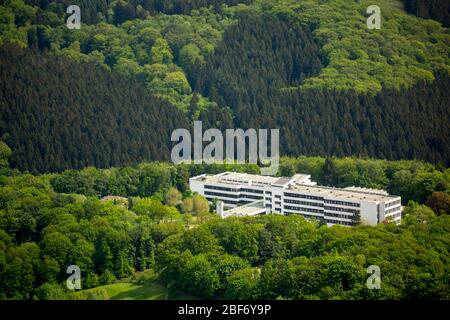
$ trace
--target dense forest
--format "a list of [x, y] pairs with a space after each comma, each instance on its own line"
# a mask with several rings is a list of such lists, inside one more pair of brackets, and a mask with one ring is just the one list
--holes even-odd
[[403, 0], [405, 6], [405, 10], [409, 13], [414, 14], [420, 17], [427, 19], [433, 19], [442, 22], [443, 26], [450, 27], [450, 2], [446, 0]]
[[[434, 70], [449, 70], [448, 43], [448, 30], [432, 20], [423, 20], [407, 14], [392, 1], [380, 0], [378, 4], [383, 11], [383, 28], [375, 32], [367, 29], [365, 12], [370, 1], [335, 0], [323, 2], [315, 0], [300, 1], [276, 0], [255, 1], [249, 4], [240, 3], [234, 6], [223, 5], [212, 5], [193, 10], [188, 14], [169, 15], [160, 12], [142, 19], [132, 19], [119, 24], [114, 24], [114, 10], [126, 2], [122, 1], [107, 2], [107, 8], [112, 14], [94, 25], [84, 24], [80, 30], [69, 30], [65, 25], [64, 15], [53, 13], [54, 9], [61, 13], [62, 5], [53, 3], [44, 9], [26, 4], [21, 0], [8, 0], [0, 7], [3, 17], [0, 30], [0, 42], [9, 41], [16, 42], [23, 46], [34, 47], [37, 39], [44, 49], [79, 60], [96, 60], [109, 67], [114, 67], [126, 73], [147, 75], [146, 81], [151, 89], [162, 92], [158, 86], [165, 86], [167, 81], [163, 77], [158, 81], [151, 83], [154, 76], [176, 70], [185, 73], [191, 64], [201, 64], [210, 57], [226, 29], [236, 23], [244, 13], [245, 18], [250, 13], [260, 16], [272, 16], [293, 28], [300, 26], [311, 31], [315, 40], [319, 43], [324, 67], [320, 73], [305, 80], [301, 87], [353, 89], [359, 92], [378, 92], [382, 87], [399, 89], [403, 86], [410, 86], [421, 79], [432, 80]], [[182, 3], [196, 3], [181, 1], [163, 1], [169, 6]], [[98, 7], [105, 7], [106, 3], [93, 1], [89, 7], [99, 3]], [[127, 5], [133, 7], [136, 1], [126, 1]], [[262, 29], [261, 34], [271, 29]]]
[[[104, 294], [71, 293], [65, 286], [67, 265], [80, 266], [82, 287], [86, 289], [112, 283], [137, 271], [153, 269], [162, 283], [172, 290], [181, 290], [202, 298], [253, 299], [450, 299], [449, 265], [450, 197], [447, 192], [450, 185], [450, 170], [417, 161], [391, 161], [350, 159], [290, 158], [283, 159], [282, 172], [308, 171], [322, 181], [340, 185], [348, 183], [375, 187], [386, 185], [426, 196], [426, 205], [411, 200], [403, 213], [403, 225], [357, 226], [353, 228], [335, 226], [330, 228], [296, 215], [288, 216], [271, 215], [251, 218], [231, 218], [223, 220], [213, 213], [205, 199], [187, 189], [188, 176], [197, 172], [216, 172], [233, 169], [256, 173], [257, 167], [247, 166], [226, 167], [210, 166], [177, 166], [161, 163], [145, 163], [138, 166], [125, 168], [70, 170], [60, 174], [33, 176], [7, 168], [11, 151], [5, 143], [0, 142], [0, 299], [68, 299], [105, 298]], [[370, 264], [381, 267], [382, 283], [380, 290], [368, 290], [365, 283], [369, 275], [365, 270]], [[124, 202], [113, 200], [97, 200], [104, 194], [123, 195]]]
[[[281, 132], [281, 150], [284, 155], [363, 156], [392, 159], [421, 159], [435, 163], [449, 164], [449, 65], [449, 32], [438, 23], [413, 17], [388, 1], [380, 1], [383, 14], [383, 28], [378, 32], [366, 30], [365, 2], [335, 0], [324, 2], [312, 0], [298, 2], [286, 1], [80, 1], [84, 18], [81, 30], [69, 30], [64, 23], [66, 1], [35, 1], [7, 0], [0, 3], [0, 54], [2, 73], [0, 135], [15, 150], [10, 162], [13, 167], [34, 172], [58, 171], [92, 165], [103, 167], [127, 165], [145, 160], [163, 160], [169, 158], [171, 130], [178, 127], [189, 127], [193, 120], [203, 120], [206, 127], [233, 128], [279, 128]], [[13, 47], [10, 43], [28, 48], [29, 52]]]
[[[161, 277], [169, 284], [205, 298], [246, 299], [415, 299], [419, 298], [448, 299], [448, 238], [440, 234], [448, 232], [449, 215], [429, 219], [425, 226], [416, 223], [412, 217], [420, 212], [430, 210], [425, 207], [417, 207], [410, 210], [412, 222], [399, 229], [382, 226], [374, 228], [356, 227], [352, 229], [332, 228], [318, 228], [300, 217], [266, 216], [257, 218], [231, 219], [210, 222], [188, 231], [165, 238], [157, 247], [155, 260], [157, 267], [163, 269]], [[379, 265], [383, 273], [381, 290], [368, 290], [365, 284], [367, 277], [366, 269], [367, 265]]]
[[[46, 23], [50, 12], [60, 17], [64, 17], [66, 9], [69, 5], [75, 4], [79, 5], [82, 11], [83, 21], [90, 24], [95, 24], [105, 20], [113, 19], [115, 23], [119, 24], [129, 20], [138, 19], [144, 19], [159, 13], [170, 14], [188, 14], [193, 10], [206, 7], [213, 7], [216, 11], [220, 11], [222, 5], [250, 4], [253, 0], [199, 0], [179, 1], [157, 0], [133, 0], [129, 1], [95, 0], [81, 0], [77, 1], [63, 0], [51, 1], [53, 0], [24, 0], [26, 4], [36, 6], [41, 10], [37, 12], [37, 21]], [[450, 24], [450, 7], [448, 1], [444, 0], [403, 0], [404, 6], [407, 12], [423, 18], [432, 19], [442, 22], [447, 28]]]
[[59, 17], [64, 17], [66, 9], [69, 5], [75, 4], [79, 5], [83, 16], [84, 23], [95, 24], [104, 21], [112, 20], [115, 24], [120, 24], [129, 20], [138, 19], [145, 19], [149, 16], [159, 13], [170, 14], [188, 14], [193, 10], [211, 6], [219, 11], [222, 4], [229, 5], [235, 5], [239, 3], [249, 3], [253, 0], [190, 0], [186, 1], [174, 0], [137, 0], [125, 1], [121, 0], [117, 1], [107, 0], [83, 0], [74, 2], [70, 0], [59, 0], [55, 1], [47, 0], [25, 0], [25, 3], [39, 7], [42, 11], [38, 12], [40, 22], [46, 22], [46, 15], [51, 12]]
[[[148, 159], [169, 160], [171, 146], [170, 137], [173, 129], [190, 127], [188, 115], [164, 100], [148, 93], [138, 80], [125, 79], [92, 63], [80, 63], [27, 51], [13, 46], [3, 46], [0, 50], [0, 66], [2, 81], [0, 108], [0, 133], [14, 151], [11, 161], [13, 167], [34, 172], [58, 171], [89, 166], [105, 167], [127, 165]], [[433, 83], [421, 82], [413, 88], [401, 91], [385, 90], [375, 96], [357, 94], [353, 92], [340, 92], [311, 89], [304, 91], [278, 91], [270, 87], [269, 83], [287, 84], [291, 81], [274, 72], [273, 78], [266, 83], [257, 75], [259, 71], [236, 66], [235, 73], [243, 72], [249, 76], [249, 85], [243, 86], [229, 74], [224, 84], [206, 80], [205, 88], [214, 92], [219, 106], [201, 110], [199, 116], [206, 126], [217, 126], [221, 128], [281, 128], [281, 151], [285, 154], [329, 155], [340, 156], [358, 155], [391, 159], [423, 159], [436, 163], [448, 164], [450, 151], [448, 110], [449, 75], [439, 74]], [[288, 60], [275, 60], [277, 64], [266, 64], [268, 69], [295, 68]], [[214, 72], [206, 73], [212, 77], [225, 71], [218, 66]], [[218, 107], [223, 103], [235, 106], [232, 110]], [[235, 58], [232, 50], [222, 61]], [[29, 72], [30, 64], [36, 72]]]
[[[321, 66], [318, 50], [309, 33], [289, 28], [282, 23], [266, 18], [247, 16], [226, 31], [223, 41], [218, 45], [213, 56], [199, 79], [196, 89], [220, 104], [232, 106], [235, 122], [227, 125], [243, 128], [280, 128], [282, 153], [293, 155], [300, 154], [333, 155], [337, 156], [360, 155], [391, 159], [408, 158], [448, 163], [450, 136], [442, 132], [450, 132], [449, 113], [449, 91], [450, 79], [447, 73], [437, 74], [434, 82], [420, 82], [413, 87], [400, 90], [384, 89], [375, 95], [359, 94], [352, 90], [342, 91], [314, 89], [299, 89], [295, 86], [309, 75], [318, 73]], [[277, 37], [281, 33], [285, 37]], [[296, 38], [297, 42], [288, 37]]]
[[[291, 176], [297, 173], [310, 174], [313, 180], [322, 185], [341, 187], [355, 186], [388, 190], [391, 194], [400, 195], [405, 206], [410, 199], [423, 204], [436, 192], [447, 192], [450, 188], [450, 170], [442, 167], [419, 161], [392, 161], [350, 158], [337, 158], [303, 157], [294, 158], [282, 157], [280, 166], [279, 175], [284, 176]], [[142, 163], [131, 167], [100, 169], [91, 167], [80, 170], [67, 170], [61, 173], [54, 173], [47, 175], [51, 185], [56, 192], [81, 194], [87, 196], [100, 196], [115, 195], [124, 197], [131, 196], [138, 196], [143, 197], [156, 194], [162, 195], [171, 187], [175, 187], [184, 194], [188, 193], [188, 178], [194, 176], [205, 173], [219, 173], [225, 171], [237, 171], [260, 174], [259, 167], [252, 165], [176, 165], [165, 163]]]
[[[84, 299], [107, 298], [98, 288], [150, 270], [164, 288], [210, 299], [450, 299], [450, 108], [450, 58], [449, 7], [447, 1], [402, 1], [378, 0], [382, 15], [382, 29], [368, 30], [366, 9], [373, 1], [325, 0], [79, 0], [0, 0], [0, 299]], [[260, 173], [258, 165], [175, 165], [169, 162], [172, 130], [191, 127], [194, 120], [203, 120], [204, 127], [281, 129], [281, 158], [278, 176], [306, 173], [321, 185], [341, 187], [354, 186], [381, 189], [402, 197], [402, 225], [381, 224], [377, 226], [329, 227], [296, 215], [220, 219], [204, 197], [189, 190], [189, 176], [228, 171]], [[92, 288], [92, 293], [69, 291], [65, 285], [68, 265], [80, 266], [82, 289]], [[73, 3], [81, 6], [81, 30], [69, 30], [65, 24], [67, 6]], [[381, 290], [369, 290], [366, 285], [369, 265], [381, 267]]]
[[36, 172], [45, 171], [57, 171], [69, 168], [79, 168], [91, 165], [102, 167], [130, 164], [147, 159], [168, 160], [170, 155], [170, 145], [166, 142], [175, 128], [187, 127], [187, 121], [181, 111], [167, 102], [151, 94], [137, 81], [125, 79], [93, 63], [82, 64], [63, 58], [50, 57], [44, 54], [37, 55], [29, 51], [12, 46], [4, 46], [0, 51], [1, 100], [0, 105], [1, 114], [0, 121], [1, 132], [14, 150], [10, 163], [15, 167]]

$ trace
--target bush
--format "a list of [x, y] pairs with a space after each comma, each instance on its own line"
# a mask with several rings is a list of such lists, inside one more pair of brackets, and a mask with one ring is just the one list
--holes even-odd
[[107, 285], [113, 283], [116, 279], [114, 275], [111, 271], [107, 270], [99, 277], [99, 283], [102, 285]]

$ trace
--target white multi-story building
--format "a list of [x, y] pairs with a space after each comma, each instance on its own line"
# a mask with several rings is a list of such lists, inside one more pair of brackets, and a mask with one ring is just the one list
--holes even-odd
[[315, 218], [329, 225], [338, 224], [348, 226], [352, 226], [359, 222], [369, 225], [375, 225], [385, 222], [401, 223], [401, 197], [389, 195], [385, 190], [379, 190], [353, 187], [343, 188], [335, 188], [320, 186], [313, 182], [310, 175], [298, 174], [291, 177], [274, 177], [232, 172], [225, 172], [214, 175], [203, 174], [190, 179], [190, 187], [193, 192], [197, 192], [205, 197], [211, 203], [216, 199], [222, 201], [225, 209], [219, 209], [223, 217], [232, 215], [236, 216], [272, 213], [288, 215], [293, 214], [300, 214], [307, 218]]

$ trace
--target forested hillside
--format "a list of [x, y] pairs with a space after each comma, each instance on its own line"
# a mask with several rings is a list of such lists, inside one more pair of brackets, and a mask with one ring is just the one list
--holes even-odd
[[[426, 203], [434, 209], [438, 207], [433, 204], [442, 194], [448, 202], [450, 186], [450, 169], [419, 161], [391, 161], [370, 159], [306, 157], [302, 156], [297, 158], [281, 157], [279, 176], [291, 176], [297, 173], [310, 174], [313, 181], [317, 181], [321, 185], [341, 187], [356, 186], [366, 188], [384, 189], [391, 193], [402, 197], [402, 202], [405, 206], [410, 200], [422, 204]], [[74, 193], [89, 196], [98, 196], [103, 197], [108, 195], [145, 197], [151, 195], [157, 195], [161, 196], [171, 187], [175, 187], [184, 194], [189, 194], [189, 188], [188, 181], [189, 177], [207, 173], [215, 174], [226, 171], [236, 171], [257, 174], [261, 173], [257, 165], [196, 165], [192, 164], [176, 165], [165, 163], [142, 163], [131, 167], [99, 169], [91, 167], [80, 170], [66, 170], [61, 173], [54, 173], [46, 175], [55, 191], [61, 193]], [[443, 211], [448, 211], [449, 202]]]
[[[297, 215], [286, 216], [272, 215], [256, 217], [220, 219], [219, 215], [209, 213], [210, 208], [204, 198], [185, 189], [190, 174], [236, 169], [254, 173], [255, 167], [181, 166], [159, 163], [144, 163], [138, 166], [103, 170], [92, 168], [42, 176], [22, 174], [8, 168], [7, 162], [10, 151], [4, 143], [0, 142], [0, 299], [29, 299], [106, 298], [104, 292], [70, 292], [65, 286], [67, 265], [80, 266], [82, 288], [86, 289], [109, 284], [143, 270], [154, 270], [160, 281], [172, 292], [177, 288], [201, 298], [257, 299], [449, 299], [450, 237], [450, 198], [448, 194], [450, 171], [417, 161], [390, 162], [375, 160], [305, 158], [283, 159], [283, 172], [300, 170], [331, 184], [352, 184], [375, 187], [387, 184], [401, 192], [414, 192], [405, 197], [426, 197], [428, 206], [411, 201], [403, 212], [402, 225], [359, 226], [348, 228], [340, 226], [326, 227]], [[369, 265], [378, 265], [383, 273], [381, 290], [369, 290], [366, 286]], [[120, 200], [98, 200], [97, 195], [119, 194], [125, 197]]]
[[[105, 167], [169, 158], [170, 132], [174, 127], [189, 127], [193, 120], [202, 119], [206, 126], [223, 128], [279, 128], [281, 132], [281, 152], [286, 155], [365, 156], [392, 159], [420, 159], [449, 165], [449, 52], [450, 35], [448, 29], [435, 21], [418, 18], [405, 12], [400, 1], [379, 1], [383, 20], [381, 30], [368, 30], [366, 24], [368, 1], [329, 0], [281, 1], [80, 1], [82, 12], [81, 30], [69, 30], [64, 23], [66, 1], [37, 1], [7, 0], [0, 2], [0, 32], [2, 77], [0, 136], [10, 144], [14, 152], [11, 163], [16, 168], [38, 172], [77, 168], [89, 165]], [[9, 42], [30, 49], [30, 53], [10, 49]], [[120, 114], [128, 115], [116, 125], [105, 126]], [[114, 110], [108, 119], [103, 112], [109, 109]], [[67, 115], [67, 105], [75, 105]], [[117, 80], [107, 85], [109, 77]], [[52, 112], [58, 107], [63, 113]], [[66, 118], [83, 120], [70, 122]], [[49, 119], [41, 119], [50, 112]], [[73, 89], [68, 92], [69, 81]], [[143, 111], [143, 103], [149, 111]]]
[[167, 102], [152, 95], [136, 80], [123, 78], [93, 63], [78, 63], [62, 57], [52, 57], [45, 54], [38, 54], [12, 46], [5, 46], [0, 49], [0, 75], [1, 79], [0, 120], [1, 131], [14, 151], [10, 162], [14, 167], [36, 171], [57, 171], [69, 168], [79, 168], [91, 165], [102, 167], [129, 164], [145, 159], [169, 159], [170, 151], [167, 139], [174, 129], [188, 126], [181, 111]]
[[[99, 0], [80, 0], [75, 2], [71, 0], [25, 0], [25, 3], [37, 6], [44, 11], [51, 12], [60, 17], [64, 16], [65, 10], [69, 5], [76, 4], [81, 7], [85, 23], [94, 24], [106, 20], [111, 20], [116, 24], [120, 24], [126, 21], [136, 19], [145, 19], [150, 15], [154, 15], [158, 13], [173, 14], [188, 14], [193, 10], [212, 6], [219, 11], [222, 4], [229, 5], [234, 5], [240, 3], [251, 3], [253, 0], [193, 0], [181, 1], [177, 0], [173, 1], [161, 0], [133, 0], [129, 1]], [[45, 19], [45, 12], [42, 17]]]
[[308, 29], [286, 23], [269, 15], [262, 15], [251, 13], [244, 13], [239, 16], [238, 22], [227, 29], [221, 41], [217, 45], [213, 55], [202, 65], [188, 73], [196, 85], [195, 89], [223, 106], [228, 105], [233, 108], [237, 117], [243, 112], [253, 113], [251, 108], [259, 104], [265, 99], [270, 99], [274, 92], [286, 91], [290, 87], [294, 88], [299, 86], [306, 78], [318, 74], [322, 67], [319, 46]]
[[414, 14], [420, 17], [428, 19], [433, 19], [442, 22], [443, 26], [450, 27], [450, 2], [446, 0], [403, 0], [405, 8], [408, 13]]
[[[213, 81], [208, 82], [219, 95], [218, 100], [234, 106], [235, 122], [236, 127], [251, 128], [280, 128], [281, 146], [282, 153], [290, 155], [304, 154], [311, 155], [326, 155], [343, 156], [354, 155], [393, 159], [422, 159], [436, 163], [441, 162], [448, 165], [449, 145], [449, 121], [448, 95], [450, 77], [446, 74], [439, 74], [433, 83], [420, 82], [412, 88], [400, 91], [392, 90], [383, 90], [375, 96], [357, 94], [353, 91], [342, 92], [313, 89], [304, 91], [274, 90], [256, 80], [245, 87], [230, 88], [228, 84], [236, 82], [230, 81], [216, 87]], [[241, 70], [237, 65], [235, 70]], [[210, 125], [215, 126], [214, 120]]]
[[[149, 274], [159, 293], [169, 296], [176, 292], [210, 299], [450, 299], [450, 56], [449, 7], [447, 1], [376, 0], [381, 10], [381, 29], [369, 30], [366, 23], [369, 0], [0, 0], [0, 299], [107, 299], [107, 291], [98, 286], [122, 284], [135, 293], [110, 296], [124, 298], [144, 297], [141, 290], [146, 285], [148, 299], [156, 296], [145, 277]], [[189, 177], [200, 174], [234, 171], [260, 174], [260, 168], [253, 164], [174, 164], [170, 162], [171, 134], [176, 128], [191, 128], [194, 120], [203, 120], [203, 128], [280, 129], [281, 156], [278, 177], [306, 173], [323, 186], [383, 189], [402, 198], [402, 225], [383, 223], [376, 226], [326, 227], [323, 221], [277, 215], [221, 219], [204, 197], [189, 190]], [[67, 266], [78, 265], [83, 291], [71, 292], [66, 288]], [[379, 265], [383, 279], [380, 291], [367, 289], [367, 266]], [[66, 26], [68, 4], [81, 6], [81, 29], [73, 30]]]
[[449, 91], [450, 79], [447, 73], [438, 73], [434, 82], [421, 81], [413, 87], [400, 90], [384, 89], [376, 95], [358, 93], [352, 90], [298, 89], [297, 85], [307, 76], [317, 74], [321, 67], [319, 51], [309, 32], [301, 29], [291, 29], [277, 20], [250, 15], [242, 17], [237, 24], [226, 31], [223, 41], [219, 44], [201, 76], [197, 90], [223, 106], [230, 105], [235, 116], [234, 126], [244, 128], [281, 128], [281, 148], [284, 154], [307, 154], [345, 156], [350, 154], [391, 159], [406, 158], [425, 159], [432, 162], [448, 162], [450, 135], [442, 133], [450, 131]]

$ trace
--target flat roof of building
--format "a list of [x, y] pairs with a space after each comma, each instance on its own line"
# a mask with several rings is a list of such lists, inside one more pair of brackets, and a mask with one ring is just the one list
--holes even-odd
[[202, 180], [211, 183], [220, 183], [233, 185], [237, 186], [242, 185], [250, 185], [263, 187], [264, 186], [282, 186], [287, 184], [294, 179], [298, 183], [299, 183], [310, 178], [310, 175], [302, 174], [297, 174], [292, 177], [279, 177], [267, 176], [252, 174], [233, 172], [224, 172], [219, 174], [213, 175], [207, 174], [191, 178], [197, 180]]
[[302, 174], [296, 174], [292, 177], [276, 177], [234, 172], [224, 172], [216, 175], [204, 174], [190, 179], [203, 181], [209, 183], [213, 183], [226, 184], [236, 186], [275, 187], [285, 186], [285, 191], [303, 192], [321, 197], [326, 197], [351, 201], [351, 200], [360, 201], [388, 201], [399, 197], [390, 195], [384, 190], [371, 189], [355, 187], [337, 188], [322, 186], [318, 186], [311, 183], [310, 179], [310, 175]]
[[369, 193], [381, 194], [388, 195], [387, 191], [380, 189], [375, 189], [365, 188], [359, 187], [352, 186], [348, 187], [343, 188], [350, 191], [358, 191], [362, 192]]
[[274, 182], [274, 184], [279, 185], [284, 185], [291, 181], [293, 179], [290, 177], [280, 177], [279, 179]]
[[380, 191], [375, 189], [367, 189], [357, 190], [342, 188], [336, 188], [323, 186], [319, 186], [301, 185], [297, 184], [294, 186], [290, 186], [287, 190], [302, 192], [306, 194], [310, 194], [322, 197], [327, 197], [337, 199], [347, 200], [351, 202], [352, 200], [363, 201], [386, 201], [391, 200], [399, 197], [397, 196], [388, 195], [383, 189], [383, 193], [377, 193], [374, 191]]

